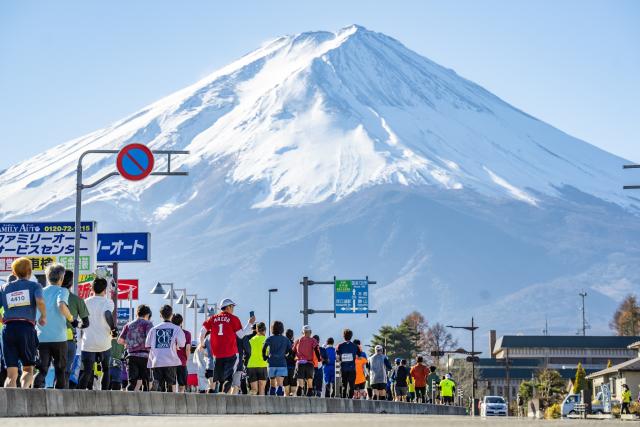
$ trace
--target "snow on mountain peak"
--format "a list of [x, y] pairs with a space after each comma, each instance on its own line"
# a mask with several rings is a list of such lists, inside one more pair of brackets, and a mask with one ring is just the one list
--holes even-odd
[[[33, 159], [14, 166], [0, 175], [0, 184], [7, 195], [0, 200], [0, 210], [5, 217], [37, 212], [58, 199], [71, 196], [74, 190], [74, 167], [80, 153], [87, 149], [117, 149], [130, 142], [142, 142], [155, 149], [165, 148], [190, 149], [192, 155], [176, 162], [193, 168], [204, 164], [223, 170], [229, 185], [249, 183], [261, 188], [253, 207], [294, 206], [344, 198], [365, 187], [382, 184], [423, 185], [450, 190], [468, 189], [489, 196], [537, 205], [540, 194], [559, 196], [559, 190], [566, 185], [624, 206], [629, 203], [620, 190], [620, 159], [571, 137], [515, 109], [482, 88], [410, 50], [393, 38], [354, 24], [335, 32], [309, 32], [277, 38], [198, 82], [163, 99], [106, 128], [61, 145]], [[100, 198], [137, 197], [161, 178], [152, 178], [134, 188], [116, 181]], [[87, 180], [112, 168], [113, 159], [87, 159]], [[38, 187], [45, 181], [57, 192], [44, 194]], [[206, 177], [195, 175], [190, 179], [204, 181]]]

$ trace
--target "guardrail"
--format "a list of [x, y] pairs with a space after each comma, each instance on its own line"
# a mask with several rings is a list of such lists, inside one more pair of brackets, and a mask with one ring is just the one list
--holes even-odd
[[380, 401], [294, 397], [250, 396], [244, 395], [234, 396], [215, 394], [106, 391], [94, 391], [35, 389], [24, 390], [0, 388], [0, 417], [130, 415], [213, 415], [236, 414], [296, 414], [319, 413], [376, 413], [426, 415], [465, 415], [464, 407]]

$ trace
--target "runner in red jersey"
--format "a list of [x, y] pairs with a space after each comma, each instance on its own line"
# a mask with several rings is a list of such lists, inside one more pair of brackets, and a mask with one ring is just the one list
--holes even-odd
[[231, 387], [233, 375], [236, 369], [238, 351], [236, 337], [242, 338], [250, 332], [250, 327], [255, 321], [254, 317], [250, 318], [246, 326], [243, 328], [238, 317], [233, 314], [234, 310], [235, 304], [231, 299], [226, 298], [220, 302], [221, 312], [212, 316], [203, 323], [203, 327], [200, 338], [200, 344], [203, 348], [206, 332], [210, 331], [211, 347], [211, 351], [215, 361], [213, 379], [221, 384], [221, 391], [227, 393]]

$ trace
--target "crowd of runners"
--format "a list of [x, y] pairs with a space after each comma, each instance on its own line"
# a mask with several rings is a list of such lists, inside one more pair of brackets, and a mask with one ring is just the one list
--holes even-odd
[[380, 345], [375, 346], [370, 357], [365, 353], [360, 342], [349, 329], [343, 329], [339, 345], [331, 336], [323, 342], [305, 325], [297, 336], [278, 319], [268, 326], [252, 317], [243, 324], [235, 314], [235, 302], [227, 298], [219, 302], [220, 311], [208, 318], [194, 337], [183, 328], [183, 317], [166, 304], [159, 311], [160, 321], [154, 325], [151, 320], [153, 313], [146, 304], [137, 306], [136, 318], [119, 331], [113, 320], [114, 305], [108, 294], [109, 282], [97, 277], [91, 284], [91, 296], [85, 300], [72, 293], [73, 274], [59, 264], [50, 264], [46, 270], [47, 284], [44, 288], [32, 280], [31, 260], [22, 257], [12, 263], [12, 277], [0, 289], [0, 318], [2, 329], [2, 384], [6, 387], [39, 388], [43, 387], [114, 390], [243, 394], [285, 396], [333, 397], [412, 402], [453, 404], [456, 386], [449, 373], [440, 379], [435, 366], [427, 367], [420, 356], [412, 367], [406, 360], [396, 359], [391, 362]]

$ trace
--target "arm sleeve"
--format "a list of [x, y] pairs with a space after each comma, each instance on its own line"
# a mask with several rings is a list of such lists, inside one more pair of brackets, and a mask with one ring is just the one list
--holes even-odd
[[[80, 298], [79, 300], [78, 315], [82, 320], [83, 318], [83, 324], [84, 322], [84, 318], [88, 318], [90, 314], [89, 313], [87, 306], [84, 300]], [[87, 320], [87, 324], [88, 326], [88, 322]]]
[[387, 357], [386, 359], [385, 357], [384, 361], [385, 367], [388, 369], [386, 370], [391, 370], [392, 368], [392, 367]]
[[115, 326], [113, 320], [113, 315], [111, 311], [105, 311], [104, 314], [105, 319], [111, 330], [115, 330]]
[[232, 320], [233, 324], [232, 325], [236, 333], [237, 337], [242, 339], [244, 336], [249, 334], [251, 329], [251, 324], [247, 323], [244, 328], [243, 328], [241, 323], [237, 317]]
[[262, 349], [262, 357], [265, 362], [268, 358], [267, 354], [267, 350], [269, 346], [270, 342], [269, 338], [267, 338], [264, 343]]

